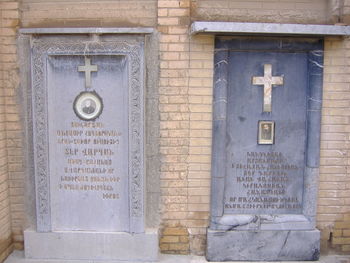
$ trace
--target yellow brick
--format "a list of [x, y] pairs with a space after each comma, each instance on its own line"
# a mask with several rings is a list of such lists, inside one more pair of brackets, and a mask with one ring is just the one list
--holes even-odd
[[189, 211], [193, 211], [191, 212], [198, 211], [209, 211], [209, 204], [189, 204], [188, 207]]
[[350, 252], [350, 245], [343, 245], [341, 248], [342, 251], [345, 252]]
[[343, 231], [341, 230], [333, 230], [333, 237], [342, 237], [343, 233], [342, 235]]
[[334, 227], [336, 229], [350, 229], [350, 221], [346, 221], [348, 222], [335, 222]]
[[158, 18], [158, 21], [159, 25], [178, 25], [179, 23], [179, 19], [176, 17], [167, 17], [165, 18], [162, 17]]
[[169, 244], [169, 250], [175, 250], [184, 251], [188, 251], [189, 249], [189, 244], [177, 243], [179, 244]]
[[186, 219], [187, 216], [187, 212], [165, 212], [162, 217], [164, 218], [162, 219]]
[[19, 13], [18, 10], [3, 10], [2, 13], [2, 19], [16, 19], [19, 17]]
[[179, 2], [179, 6], [182, 8], [189, 8], [190, 6], [190, 0], [180, 0]]
[[210, 189], [208, 188], [189, 188], [188, 190], [189, 194], [194, 196], [199, 195], [205, 196], [209, 195], [210, 191]]
[[169, 244], [161, 243], [160, 245], [160, 249], [164, 254], [164, 251], [169, 250]]
[[169, 61], [169, 68], [175, 69], [179, 69], [188, 68], [189, 65], [188, 61]]
[[164, 234], [163, 232], [163, 236], [160, 240], [160, 243], [177, 243], [179, 242], [179, 238], [178, 236], [174, 236], [164, 235]]
[[180, 6], [179, 1], [177, 0], [159, 0], [158, 3], [158, 7], [170, 7], [174, 8], [175, 6], [175, 8]]
[[170, 235], [173, 236], [184, 236], [188, 235], [188, 232], [186, 228], [178, 227], [174, 228], [165, 228], [162, 232], [163, 235], [166, 236]]
[[180, 54], [179, 53], [169, 52], [162, 52], [161, 54], [161, 58], [164, 60], [178, 60], [180, 56]]
[[189, 9], [186, 9], [181, 8], [177, 9], [169, 9], [168, 14], [169, 12], [169, 16], [189, 16]]
[[180, 236], [180, 242], [183, 243], [188, 243], [189, 241], [189, 237], [187, 236]]
[[158, 9], [158, 16], [160, 17], [164, 16], [168, 16], [168, 9], [167, 9], [163, 8], [165, 9]]
[[174, 26], [169, 26], [168, 29], [169, 34], [187, 34], [188, 32], [188, 27]]
[[17, 2], [0, 2], [0, 9], [4, 11], [5, 10], [18, 9], [19, 3]]
[[211, 148], [209, 147], [191, 147], [190, 150], [190, 152], [188, 153], [193, 154], [199, 154], [210, 155], [211, 151]]
[[319, 204], [318, 209], [318, 213], [333, 214], [337, 213], [341, 213], [347, 210], [346, 209], [346, 208], [342, 206], [342, 202], [338, 202], [338, 205], [329, 205]]
[[332, 242], [333, 244], [338, 245], [346, 244], [350, 244], [350, 238], [343, 238], [339, 237], [341, 238], [334, 238]]
[[199, 105], [193, 104], [191, 105], [190, 106], [190, 111], [193, 112], [200, 112], [205, 113], [212, 112], [212, 105]]
[[178, 43], [179, 41], [179, 36], [177, 35], [162, 35], [160, 38], [161, 43]]

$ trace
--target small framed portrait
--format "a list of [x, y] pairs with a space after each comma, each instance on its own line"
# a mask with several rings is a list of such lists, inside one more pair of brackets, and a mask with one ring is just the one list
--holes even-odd
[[73, 104], [73, 108], [76, 115], [81, 119], [87, 121], [94, 120], [100, 116], [102, 112], [103, 108], [103, 103], [101, 98], [97, 93], [93, 91], [94, 92], [81, 92], [75, 99]]
[[274, 121], [259, 121], [258, 126], [258, 144], [266, 145], [273, 144], [274, 144], [274, 137], [275, 125]]

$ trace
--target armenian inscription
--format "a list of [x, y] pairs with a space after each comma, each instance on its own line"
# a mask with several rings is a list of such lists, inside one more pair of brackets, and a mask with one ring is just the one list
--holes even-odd
[[104, 130], [104, 125], [100, 122], [95, 123], [71, 122], [71, 130], [57, 130], [57, 143], [63, 145], [63, 153], [66, 163], [61, 172], [59, 187], [60, 191], [81, 191], [85, 192], [94, 191], [99, 194], [102, 199], [119, 199], [119, 194], [116, 190], [115, 185], [120, 182], [120, 177], [117, 173], [113, 165], [113, 161], [122, 133], [115, 130]]
[[225, 208], [227, 212], [238, 213], [254, 213], [258, 210], [263, 210], [269, 213], [291, 213], [300, 211], [302, 207], [301, 192], [291, 192], [287, 189], [294, 180], [295, 182], [296, 173], [300, 167], [293, 163], [289, 163], [282, 152], [246, 152], [244, 161], [231, 164], [232, 177], [231, 177], [233, 188], [232, 194], [228, 197], [225, 204]]

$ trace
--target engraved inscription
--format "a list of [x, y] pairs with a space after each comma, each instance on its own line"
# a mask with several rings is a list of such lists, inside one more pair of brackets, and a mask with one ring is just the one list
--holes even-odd
[[65, 145], [62, 155], [65, 159], [65, 166], [61, 168], [61, 173], [58, 187], [60, 191], [79, 191], [86, 192], [93, 191], [99, 193], [100, 198], [105, 199], [119, 199], [120, 194], [116, 189], [115, 184], [119, 183], [121, 178], [117, 171], [114, 167], [113, 158], [116, 152], [122, 133], [115, 130], [105, 130], [103, 123], [94, 123], [94, 125], [83, 125], [78, 122], [71, 122], [71, 129], [67, 130], [56, 130], [57, 143]]
[[289, 213], [299, 211], [302, 207], [302, 196], [298, 195], [298, 192], [290, 192], [288, 189], [292, 183], [296, 176], [296, 172], [301, 168], [296, 164], [288, 162], [282, 152], [247, 152], [245, 162], [231, 164], [231, 170], [233, 174], [231, 183], [241, 190], [232, 193], [226, 197], [225, 208], [227, 210], [237, 212], [241, 211], [247, 213], [254, 213], [256, 209], [262, 209], [271, 213]]
[[[99, 73], [94, 84], [95, 92], [81, 92], [84, 88], [82, 75], [77, 73], [76, 69], [85, 59], [81, 56], [52, 56], [49, 60], [49, 102], [50, 106], [49, 111], [50, 165], [50, 181], [53, 230], [112, 231], [130, 231], [130, 225], [130, 187], [129, 153], [130, 139], [129, 128], [128, 86], [127, 69], [125, 65], [125, 56], [106, 56], [100, 55], [90, 57], [99, 68]], [[93, 120], [88, 118], [90, 113], [83, 116], [75, 113], [73, 108], [77, 94], [87, 95], [86, 100], [98, 95], [103, 103], [103, 113]], [[62, 92], [61, 87], [70, 87]]]

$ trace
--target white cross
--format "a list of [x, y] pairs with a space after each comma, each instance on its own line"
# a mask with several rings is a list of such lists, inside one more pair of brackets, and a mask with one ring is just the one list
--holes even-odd
[[271, 112], [272, 110], [271, 101], [272, 103], [272, 86], [275, 85], [283, 85], [284, 80], [283, 76], [275, 77], [272, 76], [272, 65], [270, 64], [264, 64], [264, 75], [263, 77], [253, 76], [252, 83], [254, 85], [263, 85], [264, 87], [264, 97], [263, 108], [263, 112]]
[[97, 65], [91, 65], [91, 61], [90, 58], [85, 57], [85, 65], [81, 66], [78, 66], [78, 71], [81, 72], [85, 72], [85, 83], [86, 89], [92, 88], [91, 87], [91, 72], [97, 72], [98, 70]]

